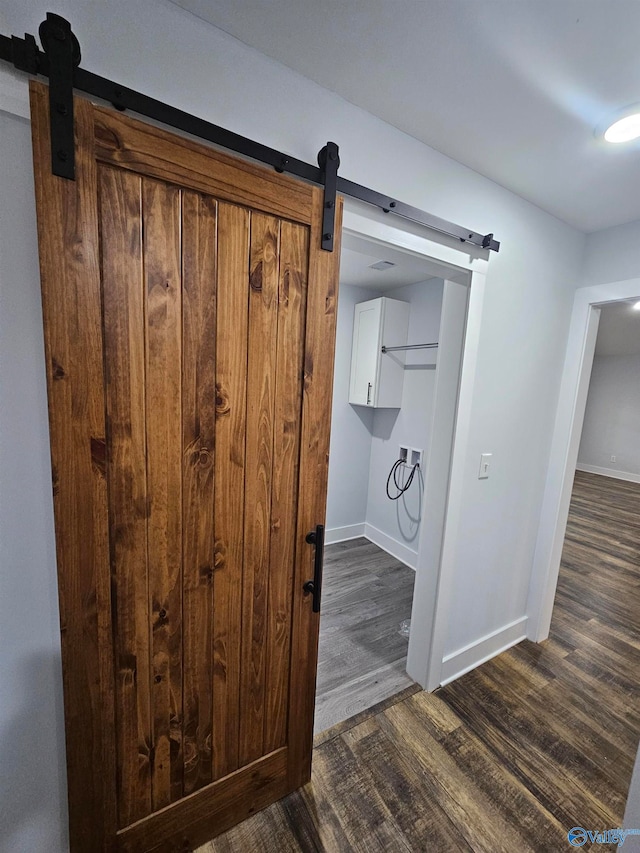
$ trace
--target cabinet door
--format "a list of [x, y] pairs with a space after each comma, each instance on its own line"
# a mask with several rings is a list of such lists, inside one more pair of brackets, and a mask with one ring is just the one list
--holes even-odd
[[379, 340], [380, 336], [382, 299], [377, 299], [355, 305], [353, 345], [349, 402], [353, 404], [374, 406], [377, 390], [376, 386], [377, 368], [380, 346]]

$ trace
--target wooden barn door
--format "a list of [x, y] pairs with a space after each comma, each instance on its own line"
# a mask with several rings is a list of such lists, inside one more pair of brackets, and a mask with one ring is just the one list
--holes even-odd
[[51, 176], [47, 87], [33, 83], [31, 93], [59, 583], [72, 851], [187, 851], [306, 782], [310, 776], [318, 620], [303, 584], [313, 576], [314, 549], [304, 538], [324, 518], [339, 248], [331, 254], [320, 250], [322, 191], [79, 99], [75, 101], [77, 182]]

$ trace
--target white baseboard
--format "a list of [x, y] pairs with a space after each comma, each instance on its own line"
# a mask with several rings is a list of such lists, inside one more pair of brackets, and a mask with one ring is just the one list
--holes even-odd
[[368, 523], [363, 523], [333, 528], [326, 528], [325, 533], [325, 544], [329, 545], [358, 538], [364, 537], [415, 571], [417, 563], [417, 553], [403, 544], [394, 539]]
[[638, 474], [602, 467], [578, 463], [576, 467], [576, 470], [600, 475], [622, 480], [636, 483], [640, 483], [640, 474]]
[[495, 631], [457, 651], [445, 656], [443, 660], [442, 669], [441, 684], [444, 685], [453, 681], [483, 663], [487, 661], [526, 638], [527, 617], [525, 616]]
[[402, 562], [415, 571], [417, 564], [417, 552], [409, 548], [381, 531], [369, 523], [365, 523], [364, 528], [364, 536], [383, 550]]
[[361, 523], [333, 528], [329, 528], [325, 530], [325, 545], [333, 544], [361, 537], [365, 535], [365, 522]]

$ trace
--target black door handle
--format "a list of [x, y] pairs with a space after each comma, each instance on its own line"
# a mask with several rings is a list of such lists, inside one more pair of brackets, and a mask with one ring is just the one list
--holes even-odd
[[314, 579], [306, 582], [303, 586], [304, 591], [313, 595], [313, 613], [320, 613], [320, 607], [323, 567], [324, 545], [325, 530], [324, 525], [318, 524], [314, 531], [309, 532], [306, 537], [306, 543], [315, 545], [314, 566]]

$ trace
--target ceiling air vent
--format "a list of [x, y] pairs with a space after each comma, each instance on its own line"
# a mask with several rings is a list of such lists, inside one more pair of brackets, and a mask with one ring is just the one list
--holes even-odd
[[397, 265], [393, 262], [382, 260], [370, 265], [371, 269], [379, 270], [381, 271], [389, 269]]

